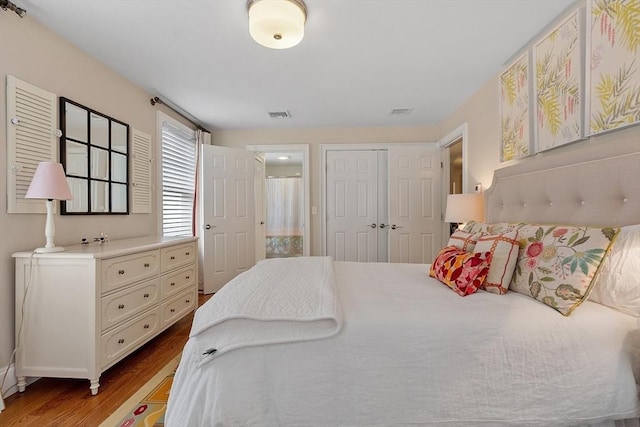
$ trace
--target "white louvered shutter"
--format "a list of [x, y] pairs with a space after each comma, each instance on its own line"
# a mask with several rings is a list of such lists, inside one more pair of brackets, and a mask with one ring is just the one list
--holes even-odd
[[56, 135], [57, 123], [57, 111], [56, 104], [57, 96], [9, 75], [7, 81], [7, 167], [8, 171], [7, 186], [7, 207], [8, 213], [46, 213], [45, 205], [41, 200], [24, 198], [38, 164], [43, 161], [57, 161], [58, 145], [58, 139]]
[[162, 128], [162, 220], [164, 236], [192, 236], [192, 214], [195, 191], [196, 143], [193, 131], [180, 129], [164, 121]]
[[131, 213], [152, 213], [151, 171], [151, 136], [134, 128], [132, 134], [132, 159], [131, 164], [132, 170], [131, 174], [132, 198], [132, 204]]

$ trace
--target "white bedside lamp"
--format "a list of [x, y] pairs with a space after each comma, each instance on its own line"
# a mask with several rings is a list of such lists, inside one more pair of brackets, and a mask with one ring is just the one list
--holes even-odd
[[54, 242], [55, 228], [53, 214], [53, 200], [72, 200], [72, 195], [61, 163], [47, 162], [40, 162], [35, 172], [31, 183], [25, 197], [29, 199], [46, 199], [47, 216], [45, 229], [46, 243], [45, 247], [39, 248], [34, 251], [37, 253], [44, 253], [65, 251], [63, 247], [55, 246]]
[[460, 224], [473, 220], [478, 221], [484, 221], [484, 210], [483, 195], [476, 193], [470, 193], [468, 194], [451, 194], [447, 196], [447, 203], [445, 217], [445, 222]]

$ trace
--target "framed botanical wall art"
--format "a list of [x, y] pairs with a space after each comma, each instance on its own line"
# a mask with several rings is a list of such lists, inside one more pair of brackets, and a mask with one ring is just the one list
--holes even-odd
[[499, 77], [499, 89], [501, 128], [501, 161], [506, 161], [521, 158], [529, 155], [531, 143], [530, 132], [529, 85], [530, 80], [529, 67], [529, 54], [525, 53], [514, 61]]
[[588, 133], [592, 135], [635, 124], [640, 122], [640, 0], [589, 0], [587, 14], [589, 27], [587, 31], [589, 76], [587, 80], [589, 99], [587, 114]]
[[582, 26], [579, 10], [575, 10], [542, 38], [533, 48], [533, 55], [535, 67], [534, 102], [535, 113], [534, 118], [534, 135], [536, 151], [542, 151], [582, 139], [584, 134], [583, 124], [584, 100], [583, 69], [583, 45]]

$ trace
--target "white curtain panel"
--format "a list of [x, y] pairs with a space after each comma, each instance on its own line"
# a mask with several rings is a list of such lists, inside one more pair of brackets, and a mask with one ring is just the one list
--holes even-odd
[[303, 180], [299, 177], [288, 177], [286, 178], [268, 178], [266, 188], [267, 211], [266, 218], [266, 236], [298, 236], [303, 234]]

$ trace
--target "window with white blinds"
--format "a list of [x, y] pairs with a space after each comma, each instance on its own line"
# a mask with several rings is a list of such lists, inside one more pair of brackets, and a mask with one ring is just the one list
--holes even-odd
[[162, 223], [164, 236], [192, 236], [192, 228], [193, 205], [195, 192], [196, 144], [195, 133], [188, 129], [175, 126], [168, 122], [162, 122]]

